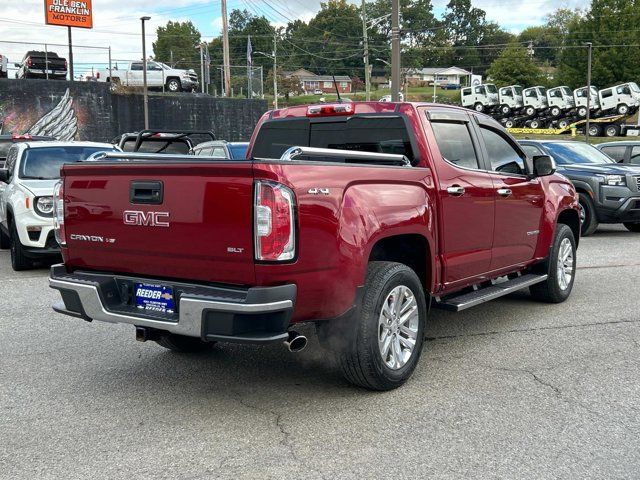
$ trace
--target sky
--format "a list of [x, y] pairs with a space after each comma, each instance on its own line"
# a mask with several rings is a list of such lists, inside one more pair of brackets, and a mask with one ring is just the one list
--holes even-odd
[[[147, 24], [147, 52], [151, 52], [156, 28], [170, 20], [178, 21], [191, 20], [207, 40], [219, 34], [221, 27], [221, 6], [219, 0], [93, 0], [94, 28], [90, 30], [77, 28], [73, 29], [74, 61], [77, 71], [90, 70], [93, 65], [108, 63], [108, 47], [111, 46], [113, 61], [141, 59], [141, 30], [139, 18], [146, 14], [152, 18]], [[43, 43], [48, 43], [48, 51], [54, 51], [67, 58], [67, 31], [65, 27], [44, 25], [44, 0], [28, 0], [14, 1], [0, 0], [0, 54], [8, 56], [10, 62], [19, 62], [26, 51], [32, 49], [44, 49]], [[545, 16], [559, 7], [556, 0], [529, 0], [522, 2], [511, 0], [472, 0], [473, 5], [486, 11], [488, 19], [497, 22], [507, 30], [516, 33], [529, 26], [541, 24]], [[308, 21], [320, 7], [320, 0], [228, 0], [228, 11], [237, 8], [246, 9], [256, 14], [265, 16], [275, 24], [285, 25], [289, 20], [299, 18]], [[441, 14], [448, 0], [433, 0], [435, 15]], [[562, 3], [563, 7], [579, 6], [578, 0], [569, 0]], [[40, 45], [30, 45], [23, 42], [38, 42]]]

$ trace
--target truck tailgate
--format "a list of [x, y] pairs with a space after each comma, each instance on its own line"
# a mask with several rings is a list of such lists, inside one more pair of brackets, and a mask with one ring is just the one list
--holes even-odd
[[[66, 241], [65, 262], [70, 270], [84, 269], [109, 272], [131, 273], [136, 275], [246, 285], [255, 283], [252, 240], [253, 230], [253, 169], [251, 163], [175, 162], [168, 161], [149, 163], [108, 162], [65, 166], [62, 171], [64, 181]], [[162, 193], [153, 194], [159, 187]]]

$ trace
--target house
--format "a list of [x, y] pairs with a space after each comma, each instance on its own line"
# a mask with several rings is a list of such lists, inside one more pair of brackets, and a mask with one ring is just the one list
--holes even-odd
[[[283, 72], [286, 77], [295, 77], [299, 79], [301, 84], [302, 89], [305, 93], [310, 94], [314, 93], [316, 90], [320, 90], [324, 93], [335, 93], [336, 89], [332, 75], [317, 75], [305, 69], [298, 69], [298, 70], [287, 72]], [[335, 78], [340, 93], [352, 93], [352, 82], [350, 77], [342, 75], [336, 75]]]
[[452, 66], [448, 68], [437, 67], [433, 68], [428, 67], [424, 68], [403, 69], [403, 73], [409, 85], [416, 86], [424, 86], [433, 85], [435, 81], [436, 85], [455, 84], [460, 85], [467, 84], [472, 73], [464, 69]]

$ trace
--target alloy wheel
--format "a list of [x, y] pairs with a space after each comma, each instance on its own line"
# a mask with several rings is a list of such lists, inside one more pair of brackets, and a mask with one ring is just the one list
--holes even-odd
[[573, 276], [574, 256], [571, 242], [568, 238], [564, 238], [559, 247], [557, 265], [557, 271], [558, 283], [561, 290], [565, 290], [570, 286]]
[[389, 293], [383, 302], [378, 324], [378, 342], [380, 354], [385, 365], [391, 369], [397, 370], [403, 367], [410, 359], [414, 351], [417, 340], [419, 321], [418, 305], [414, 294], [411, 289], [403, 285], [399, 285]]

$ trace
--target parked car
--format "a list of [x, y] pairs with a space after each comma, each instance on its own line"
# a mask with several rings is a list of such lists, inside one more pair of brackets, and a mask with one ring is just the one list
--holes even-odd
[[[55, 195], [56, 230], [65, 263], [51, 268], [50, 284], [63, 298], [53, 309], [78, 318], [135, 325], [138, 340], [153, 340], [174, 351], [199, 351], [218, 341], [261, 344], [284, 341], [293, 352], [305, 347], [306, 339], [293, 329], [302, 322], [315, 322], [321, 343], [335, 353], [348, 381], [369, 389], [386, 390], [400, 386], [418, 365], [430, 303], [453, 310], [462, 310], [528, 286], [534, 298], [548, 302], [562, 302], [570, 295], [576, 271], [575, 253], [579, 238], [579, 208], [574, 186], [556, 171], [551, 157], [528, 158], [515, 141], [494, 119], [456, 107], [424, 104], [338, 103], [291, 107], [266, 113], [259, 122], [247, 152], [251, 162], [190, 162], [183, 157], [130, 163], [141, 155], [109, 153], [99, 162], [65, 165]], [[69, 207], [79, 205], [106, 205], [113, 213], [95, 218], [79, 218]], [[86, 189], [87, 181], [101, 185], [99, 189]]]
[[640, 232], [640, 168], [628, 165], [621, 165], [594, 147], [585, 143], [565, 140], [521, 140], [520, 144], [529, 155], [549, 155], [555, 160], [559, 172], [571, 180], [579, 194], [582, 230], [583, 237], [592, 234], [600, 223], [612, 224], [621, 223], [631, 232]]
[[229, 142], [222, 140], [205, 142], [196, 145], [193, 149], [193, 154], [200, 156], [207, 156], [219, 158], [224, 158], [236, 160], [241, 160], [246, 158], [246, 154], [249, 144], [248, 142]]
[[7, 78], [8, 76], [8, 59], [7, 57], [0, 54], [0, 78]]
[[633, 141], [622, 141], [603, 143], [596, 146], [598, 149], [612, 158], [617, 162], [627, 164], [640, 166], [640, 140]]
[[153, 130], [149, 129], [131, 133], [125, 133], [115, 138], [112, 142], [125, 152], [155, 153], [168, 154], [189, 154], [198, 143], [195, 137], [206, 137], [215, 140], [215, 135], [210, 131], [188, 130], [181, 131], [177, 130]]
[[67, 76], [67, 63], [66, 59], [59, 56], [56, 52], [34, 51], [28, 51], [25, 55], [20, 63], [15, 65], [18, 69], [16, 74], [16, 78], [26, 79], [27, 78], [47, 78], [53, 80], [65, 80]]
[[40, 141], [55, 140], [54, 138], [46, 136], [33, 136], [29, 134], [13, 134], [11, 135], [0, 135], [0, 168], [4, 168], [5, 161], [6, 161], [7, 154], [11, 146], [17, 143], [29, 141], [29, 142]]
[[116, 147], [110, 144], [86, 142], [54, 142], [48, 141], [15, 143], [10, 147], [4, 169], [0, 169], [0, 249], [10, 249], [13, 270], [23, 270], [32, 267], [35, 262], [59, 258], [60, 251], [53, 232], [53, 189], [60, 176], [60, 169], [62, 165], [83, 160], [94, 153], [104, 151], [115, 151]]
[[457, 90], [461, 89], [461, 85], [457, 83], [448, 83], [441, 85], [441, 87], [444, 90]]
[[[192, 69], [175, 69], [161, 62], [147, 61], [147, 86], [151, 88], [160, 88], [165, 87], [169, 92], [192, 91], [196, 91], [199, 85], [199, 81], [196, 72]], [[144, 65], [142, 61], [134, 61], [125, 63], [124, 68], [119, 68], [122, 64], [118, 65], [110, 70], [98, 70], [95, 75], [98, 82], [108, 82], [125, 86], [139, 87], [143, 86], [143, 69]]]
[[313, 92], [314, 95], [323, 95], [324, 93], [322, 89], [315, 89]]

